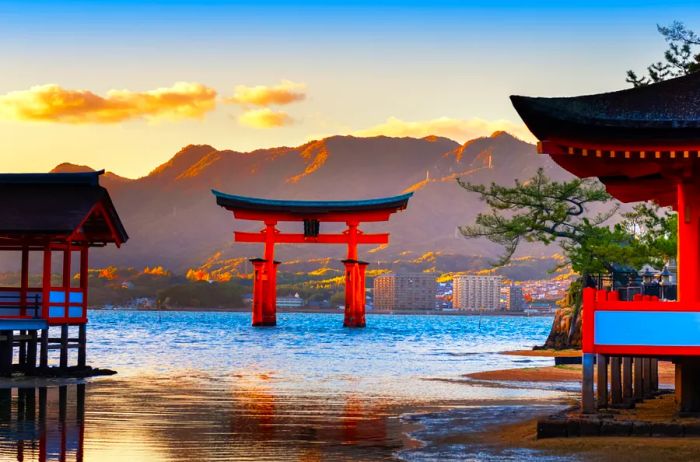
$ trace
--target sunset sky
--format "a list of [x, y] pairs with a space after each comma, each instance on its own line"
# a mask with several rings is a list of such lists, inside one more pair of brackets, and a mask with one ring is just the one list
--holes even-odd
[[0, 47], [3, 63], [0, 79], [0, 171], [45, 171], [64, 161], [104, 168], [129, 177], [143, 176], [187, 144], [209, 144], [219, 149], [251, 150], [260, 147], [301, 144], [313, 138], [336, 134], [415, 136], [438, 134], [462, 141], [503, 128], [523, 138], [528, 136], [506, 97], [511, 94], [570, 95], [626, 88], [625, 71], [630, 68], [642, 71], [646, 65], [661, 58], [666, 45], [655, 27], [678, 19], [694, 30], [700, 30], [700, 8], [695, 1], [496, 1], [456, 2], [438, 1], [281, 2], [198, 2], [172, 1], [148, 2], [56, 2], [0, 2]]

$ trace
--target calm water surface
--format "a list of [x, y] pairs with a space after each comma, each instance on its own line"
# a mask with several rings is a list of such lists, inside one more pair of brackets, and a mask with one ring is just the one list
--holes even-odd
[[[58, 382], [43, 390], [30, 388], [7, 390], [0, 397], [0, 460], [173, 461], [198, 460], [380, 460], [398, 458], [409, 460], [500, 460], [482, 448], [433, 445], [444, 432], [479, 432], [492, 423], [555, 410], [552, 404], [567, 393], [552, 389], [487, 387], [468, 382], [461, 375], [474, 371], [553, 364], [550, 358], [506, 357], [495, 352], [528, 347], [545, 341], [552, 318], [370, 315], [366, 329], [343, 329], [341, 314], [279, 314], [276, 328], [252, 328], [247, 313], [207, 313], [92, 311], [88, 331], [88, 363], [117, 370], [118, 375], [60, 387]], [[540, 455], [515, 451], [510, 460], [539, 460]], [[426, 443], [419, 447], [406, 437], [406, 432]]]

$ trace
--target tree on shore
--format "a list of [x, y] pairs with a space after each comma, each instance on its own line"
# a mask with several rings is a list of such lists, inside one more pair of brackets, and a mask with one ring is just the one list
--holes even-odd
[[664, 38], [668, 44], [668, 48], [664, 53], [664, 59], [648, 66], [646, 71], [648, 75], [639, 77], [633, 70], [628, 70], [626, 81], [635, 87], [644, 86], [672, 78], [690, 74], [700, 70], [700, 53], [696, 53], [696, 47], [700, 46], [700, 36], [688, 28], [681, 21], [675, 21], [668, 26], [657, 26], [657, 30]]
[[[504, 247], [504, 252], [493, 266], [502, 266], [508, 264], [521, 242], [537, 242], [547, 245], [557, 243], [562, 249], [566, 261], [579, 276], [569, 289], [567, 301], [571, 311], [566, 338], [559, 341], [561, 347], [576, 346], [583, 290], [592, 275], [610, 273], [619, 265], [639, 268], [644, 264], [665, 261], [675, 256], [674, 215], [660, 213], [658, 207], [640, 204], [632, 212], [622, 215], [623, 219], [611, 225], [605, 224], [619, 211], [619, 206], [598, 181], [590, 179], [576, 179], [560, 182], [550, 180], [540, 168], [534, 177], [524, 182], [516, 180], [514, 186], [508, 187], [493, 183], [489, 186], [469, 183], [458, 179], [459, 184], [467, 190], [479, 194], [481, 199], [489, 208], [488, 212], [478, 214], [474, 224], [460, 227], [460, 231], [466, 238], [485, 238]], [[605, 209], [597, 214], [592, 213], [592, 208]], [[553, 326], [553, 333], [559, 329]]]

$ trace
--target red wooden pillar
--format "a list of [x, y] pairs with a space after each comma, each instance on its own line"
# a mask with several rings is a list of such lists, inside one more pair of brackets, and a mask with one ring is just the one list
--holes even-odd
[[700, 188], [697, 184], [680, 182], [677, 187], [678, 237], [678, 301], [686, 303], [696, 303], [700, 301]]
[[351, 259], [343, 260], [346, 270], [345, 308], [344, 327], [365, 327], [365, 270], [367, 263]]
[[265, 273], [263, 289], [265, 294], [263, 299], [262, 308], [262, 323], [257, 325], [264, 326], [276, 326], [276, 275], [279, 262], [273, 260], [273, 261], [265, 261]]
[[20, 295], [20, 312], [21, 316], [26, 316], [28, 288], [28, 268], [29, 252], [28, 248], [25, 244], [22, 249], [21, 260], [21, 272]]
[[358, 222], [346, 222], [348, 228], [346, 232], [348, 236], [348, 249], [347, 260], [358, 260], [357, 242], [358, 230]]
[[49, 299], [51, 287], [52, 252], [50, 245], [47, 245], [44, 250], [43, 263], [42, 292], [42, 310], [41, 317], [44, 319], [48, 319], [49, 313]]
[[263, 313], [264, 281], [263, 283], [265, 260], [257, 258], [250, 260], [253, 265], [253, 293], [252, 316], [252, 325], [255, 326], [262, 325], [263, 317]]
[[88, 246], [86, 244], [80, 247], [80, 270], [79, 274], [80, 280], [80, 286], [82, 297], [82, 317], [81, 315], [82, 321], [78, 328], [79, 332], [78, 353], [78, 367], [86, 367], [86, 324], [87, 320], [88, 270]]
[[355, 260], [347, 259], [342, 261], [345, 266], [345, 288], [344, 327], [354, 327], [355, 319], [355, 303], [357, 291], [356, 289], [357, 271], [357, 261]]
[[254, 319], [254, 326], [276, 326], [276, 272], [279, 262], [274, 261], [274, 251], [275, 239], [278, 232], [275, 227], [277, 222], [276, 220], [267, 220], [265, 223], [266, 227], [264, 231], [265, 237], [264, 259], [262, 261], [262, 272], [260, 288], [260, 300], [259, 304], [260, 308], [260, 317], [257, 324]]
[[365, 315], [366, 307], [366, 269], [369, 263], [362, 261], [358, 261], [358, 289], [357, 293], [358, 302], [356, 311], [357, 325], [356, 327], [365, 327], [366, 323]]
[[64, 310], [63, 312], [64, 322], [66, 322], [69, 315], [71, 279], [72, 248], [69, 242], [65, 247], [63, 253], [62, 285], [62, 287], [64, 294]]
[[[693, 183], [680, 181], [677, 186], [678, 238], [678, 301], [687, 304], [697, 304], [700, 300], [700, 186]], [[695, 413], [700, 412], [700, 361], [695, 357], [681, 358], [676, 361], [676, 402], [681, 413]]]

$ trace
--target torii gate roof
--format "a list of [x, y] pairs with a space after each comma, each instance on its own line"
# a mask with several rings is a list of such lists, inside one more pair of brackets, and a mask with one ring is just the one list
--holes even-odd
[[[299, 220], [310, 218], [329, 221], [355, 214], [378, 218], [405, 209], [412, 193], [395, 196], [362, 200], [332, 201], [313, 201], [266, 199], [227, 194], [213, 189], [217, 204], [236, 213], [239, 218], [253, 216], [244, 212], [252, 212], [262, 215], [279, 215], [284, 216], [288, 219], [295, 219]], [[366, 217], [365, 222], [372, 219]]]

